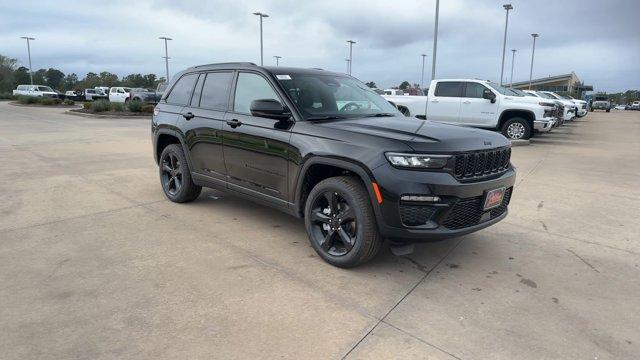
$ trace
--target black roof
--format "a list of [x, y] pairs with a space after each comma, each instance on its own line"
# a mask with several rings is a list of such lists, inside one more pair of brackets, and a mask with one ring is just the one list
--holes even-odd
[[187, 69], [181, 72], [182, 73], [195, 71], [212, 70], [259, 70], [270, 73], [274, 75], [297, 74], [319, 74], [343, 76], [347, 76], [346, 74], [328, 71], [317, 68], [278, 67], [274, 66], [269, 66], [263, 67], [250, 62], [227, 62], [225, 63], [218, 63], [194, 66]]

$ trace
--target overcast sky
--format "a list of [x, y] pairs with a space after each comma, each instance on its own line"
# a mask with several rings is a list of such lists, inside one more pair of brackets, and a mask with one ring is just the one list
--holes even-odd
[[[19, 36], [29, 35], [36, 38], [31, 47], [34, 69], [54, 67], [83, 77], [88, 72], [110, 71], [121, 76], [132, 73], [155, 73], [164, 76], [164, 44], [157, 36], [169, 36], [170, 73], [174, 73], [187, 67], [200, 64], [230, 61], [251, 61], [259, 64], [259, 20], [252, 12], [261, 11], [270, 15], [264, 22], [264, 39], [265, 65], [275, 65], [274, 55], [282, 56], [281, 65], [303, 67], [319, 67], [330, 70], [345, 72], [349, 38], [355, 40], [353, 59], [353, 75], [364, 81], [374, 80], [380, 88], [397, 85], [404, 80], [419, 84], [421, 73], [421, 53], [428, 54], [424, 82], [430, 80], [433, 43], [435, 0], [410, 1], [394, 0], [309, 0], [249, 1], [245, 0], [207, 1], [136, 0], [132, 1], [26, 1], [0, 0], [0, 54], [17, 58], [20, 65], [28, 66], [26, 44]], [[601, 91], [640, 89], [640, 0], [587, 1], [513, 0], [514, 10], [510, 12], [504, 82], [510, 81], [511, 49], [516, 49], [514, 81], [528, 80], [532, 46], [531, 33], [538, 32], [533, 78], [574, 72], [586, 83]], [[502, 4], [508, 1], [441, 0], [440, 9], [436, 77], [473, 77], [499, 81], [505, 14]]]

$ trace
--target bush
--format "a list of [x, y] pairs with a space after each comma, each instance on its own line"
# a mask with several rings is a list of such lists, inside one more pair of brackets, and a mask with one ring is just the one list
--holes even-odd
[[75, 101], [70, 99], [65, 99], [64, 102], [65, 105], [75, 105]]
[[141, 101], [137, 100], [133, 100], [128, 102], [128, 107], [129, 111], [134, 112], [141, 112], [142, 110], [143, 104]]
[[42, 97], [38, 99], [38, 103], [42, 105], [57, 105], [62, 103], [62, 100], [58, 98], [44, 97]]
[[152, 114], [154, 112], [155, 106], [151, 104], [145, 104], [142, 108], [141, 112], [146, 113]]
[[92, 108], [92, 103], [90, 102], [86, 102], [86, 100], [83, 104], [83, 109], [86, 110], [91, 110]]
[[0, 99], [13, 99], [17, 98], [11, 93], [8, 92], [4, 93], [0, 93]]
[[111, 106], [111, 110], [117, 112], [122, 112], [126, 109], [125, 108], [123, 103], [121, 103], [114, 102], [110, 104]]
[[36, 104], [38, 101], [38, 97], [32, 96], [20, 95], [22, 96], [18, 96], [18, 102], [22, 104]]
[[93, 102], [92, 102], [90, 106], [91, 106], [91, 111], [95, 113], [109, 111], [111, 108], [111, 104], [109, 101], [105, 100], [97, 100]]

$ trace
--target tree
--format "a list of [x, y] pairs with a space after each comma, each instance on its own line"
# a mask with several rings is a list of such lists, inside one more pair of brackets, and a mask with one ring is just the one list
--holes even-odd
[[16, 85], [21, 85], [30, 84], [30, 80], [29, 69], [23, 66], [20, 66], [14, 73], [14, 88], [18, 86]]
[[44, 69], [40, 69], [33, 73], [33, 81], [34, 85], [43, 85], [46, 83], [46, 79], [45, 74], [46, 76], [46, 70]]
[[404, 81], [399, 85], [399, 89], [404, 90], [405, 90], [410, 87], [410, 83], [408, 81]]
[[47, 85], [55, 89], [59, 89], [65, 76], [65, 74], [59, 70], [53, 68], [49, 68], [45, 73], [44, 76], [46, 81], [46, 85]]
[[9, 92], [13, 89], [15, 89], [14, 84], [15, 71], [14, 71], [17, 60], [15, 59], [0, 55], [0, 93], [5, 92]]
[[62, 82], [62, 87], [65, 91], [70, 90], [78, 90], [78, 87], [79, 83], [77, 75], [74, 73], [66, 75]]
[[370, 88], [377, 88], [376, 84], [374, 83], [376, 82], [371, 81], [369, 82], [367, 82], [366, 85]]
[[101, 84], [95, 86], [108, 86], [110, 87], [118, 85], [119, 81], [117, 75], [106, 71], [104, 71], [100, 73], [99, 77]]

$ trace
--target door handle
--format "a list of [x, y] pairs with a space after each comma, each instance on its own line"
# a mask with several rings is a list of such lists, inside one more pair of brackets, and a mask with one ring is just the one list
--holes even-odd
[[436, 99], [435, 99], [433, 100], [432, 101], [432, 102], [437, 103], [440, 101]]
[[464, 104], [470, 104], [471, 102], [467, 100], [463, 101]]
[[196, 116], [191, 112], [186, 112], [188, 113], [183, 113], [182, 115], [186, 120], [190, 120]]
[[235, 128], [242, 125], [242, 122], [237, 119], [233, 119], [231, 120], [227, 120], [226, 122], [231, 128]]

